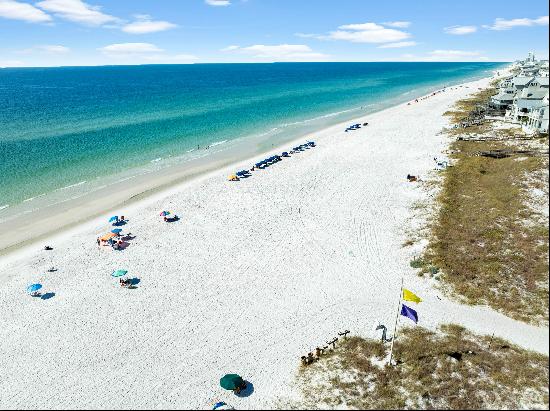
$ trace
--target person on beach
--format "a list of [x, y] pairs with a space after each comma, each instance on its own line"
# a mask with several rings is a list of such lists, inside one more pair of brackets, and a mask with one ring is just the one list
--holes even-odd
[[100, 246], [100, 241], [99, 236], [96, 240], [98, 246]]

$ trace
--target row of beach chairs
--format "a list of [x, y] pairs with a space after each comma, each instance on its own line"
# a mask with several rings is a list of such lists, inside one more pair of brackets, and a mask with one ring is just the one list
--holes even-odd
[[238, 181], [242, 178], [246, 178], [250, 176], [251, 172], [259, 169], [263, 169], [280, 161], [285, 157], [290, 157], [290, 155], [299, 152], [304, 151], [310, 148], [315, 147], [315, 142], [309, 141], [305, 143], [298, 146], [294, 147], [289, 151], [282, 152], [281, 155], [276, 155], [272, 156], [254, 164], [250, 170], [241, 170], [232, 175], [229, 176], [228, 181]]

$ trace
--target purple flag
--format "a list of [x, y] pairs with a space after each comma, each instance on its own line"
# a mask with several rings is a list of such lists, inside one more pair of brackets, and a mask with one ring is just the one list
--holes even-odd
[[403, 304], [401, 310], [401, 315], [402, 315], [409, 318], [415, 322], [416, 324], [418, 321], [418, 316], [417, 312], [413, 309]]

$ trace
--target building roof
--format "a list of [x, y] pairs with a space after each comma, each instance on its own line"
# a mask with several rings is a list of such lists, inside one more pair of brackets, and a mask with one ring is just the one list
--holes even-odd
[[548, 93], [548, 90], [542, 88], [537, 86], [531, 86], [524, 88], [518, 95], [518, 99], [535, 100], [543, 100]]
[[540, 86], [543, 87], [549, 87], [549, 78], [547, 77], [536, 76], [534, 80], [539, 83]]
[[529, 84], [533, 79], [535, 77], [527, 76], [529, 77], [522, 76], [518, 76], [514, 78], [513, 83], [516, 86], [525, 86]]

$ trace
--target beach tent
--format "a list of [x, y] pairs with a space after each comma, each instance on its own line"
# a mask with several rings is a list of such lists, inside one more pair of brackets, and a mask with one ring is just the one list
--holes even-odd
[[116, 234], [120, 234], [122, 231], [122, 229], [118, 228], [111, 230], [111, 233]]
[[162, 211], [160, 214], [160, 216], [166, 216], [170, 214], [170, 211]]
[[35, 284], [29, 285], [27, 288], [27, 292], [30, 293], [36, 292], [37, 291], [42, 288], [42, 285], [37, 283]]
[[238, 180], [238, 177], [234, 174], [233, 174], [229, 176], [228, 179], [230, 181], [234, 181]]
[[220, 379], [220, 386], [223, 388], [227, 390], [234, 390], [240, 387], [244, 384], [244, 381], [241, 376], [240, 376], [236, 374], [226, 374], [225, 376]]
[[118, 221], [118, 216], [112, 216], [111, 218], [110, 216], [109, 222]]
[[222, 401], [215, 403], [212, 409], [213, 410], [234, 410], [234, 408], [226, 403]]
[[111, 238], [116, 237], [116, 234], [111, 232], [106, 234], [101, 237], [100, 238], [101, 241], [107, 241]]
[[128, 271], [120, 269], [115, 271], [110, 275], [113, 277], [120, 277], [126, 275]]

